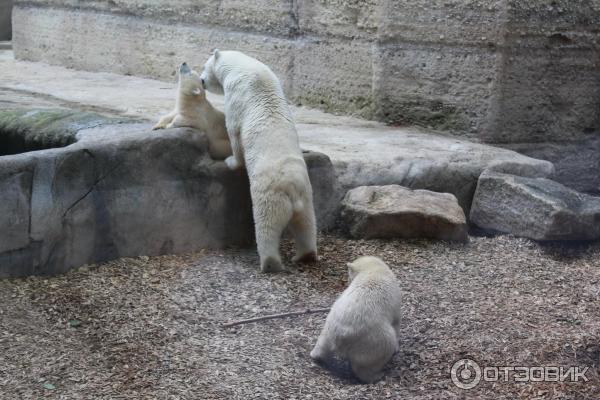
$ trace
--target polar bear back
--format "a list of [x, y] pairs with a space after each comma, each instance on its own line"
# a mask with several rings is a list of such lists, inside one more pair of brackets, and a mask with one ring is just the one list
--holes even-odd
[[393, 272], [386, 267], [387, 271], [381, 270], [360, 273], [353, 279], [349, 286], [335, 302], [327, 318], [325, 325], [325, 330], [329, 330], [332, 337], [337, 338], [335, 343], [336, 351], [343, 355], [353, 351], [356, 346], [361, 347], [363, 343], [370, 342], [369, 337], [373, 338], [398, 324], [401, 295], [399, 287]]
[[240, 132], [245, 154], [251, 157], [247, 162], [251, 174], [253, 166], [260, 167], [261, 155], [268, 154], [270, 169], [279, 156], [286, 158], [292, 157], [302, 158], [296, 130], [293, 122], [293, 118], [278, 78], [268, 67], [259, 61], [240, 52], [234, 51], [221, 51], [215, 65], [217, 74], [222, 77], [227, 115], [227, 129]]
[[346, 320], [356, 320], [357, 315], [361, 315], [361, 319], [367, 326], [372, 321], [379, 321], [392, 323], [396, 319], [400, 302], [400, 290], [396, 280], [391, 272], [386, 276], [371, 274], [360, 274], [352, 281], [350, 285], [335, 302], [331, 310], [337, 312], [342, 322]]

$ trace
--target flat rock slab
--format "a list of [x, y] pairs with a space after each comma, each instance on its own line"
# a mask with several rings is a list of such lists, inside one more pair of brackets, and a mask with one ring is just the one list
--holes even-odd
[[[245, 171], [230, 171], [223, 161], [212, 160], [207, 151], [208, 143], [205, 135], [197, 130], [185, 128], [152, 131], [150, 124], [102, 124], [80, 130], [75, 134], [65, 135], [75, 142], [67, 146], [4, 156], [0, 156], [0, 277], [21, 276], [36, 274], [53, 275], [81, 265], [128, 256], [184, 253], [205, 248], [252, 245], [254, 237], [248, 179]], [[327, 221], [332, 221], [329, 211], [337, 201], [331, 194], [336, 184], [332, 165], [327, 156], [308, 151], [305, 156], [314, 188], [315, 204], [320, 205], [316, 215], [321, 228], [326, 228]], [[71, 119], [79, 115], [88, 122], [88, 113], [73, 114]]]
[[342, 202], [342, 218], [347, 226], [351, 235], [358, 238], [431, 238], [456, 241], [468, 241], [468, 229], [465, 215], [455, 196], [448, 193], [438, 193], [425, 190], [413, 190], [397, 185], [385, 186], [362, 186], [348, 191]]
[[537, 240], [591, 240], [600, 238], [600, 198], [580, 193], [551, 180], [540, 178], [529, 178], [494, 172], [486, 172], [480, 176], [474, 198], [470, 216], [472, 222], [484, 229], [512, 234]]

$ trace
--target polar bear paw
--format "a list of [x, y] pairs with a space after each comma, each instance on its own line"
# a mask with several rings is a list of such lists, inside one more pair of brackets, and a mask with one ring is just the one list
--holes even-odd
[[240, 169], [242, 166], [239, 164], [234, 156], [229, 156], [224, 160], [229, 169], [234, 170]]
[[325, 361], [325, 357], [317, 346], [316, 345], [310, 353], [310, 356], [312, 360], [318, 363], [324, 363]]
[[270, 256], [265, 258], [265, 259], [261, 261], [261, 272], [266, 273], [271, 273], [284, 271], [285, 269], [280, 259]]
[[292, 260], [294, 263], [298, 263], [305, 264], [314, 263], [318, 262], [318, 257], [316, 251], [310, 251], [308, 252], [303, 254], [299, 254], [293, 257]]

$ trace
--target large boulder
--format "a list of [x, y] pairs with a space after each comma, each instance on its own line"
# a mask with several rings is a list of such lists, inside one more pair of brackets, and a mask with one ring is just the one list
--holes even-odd
[[208, 156], [206, 139], [201, 133], [190, 129], [180, 129], [152, 132], [148, 124], [106, 125], [91, 129], [75, 143], [66, 147], [35, 151], [0, 157], [0, 187], [2, 191], [0, 214], [10, 218], [0, 218], [0, 277], [40, 274], [49, 275], [60, 273], [81, 265], [127, 256], [152, 255], [193, 251], [206, 247], [249, 244], [252, 240], [252, 221], [247, 178], [243, 174], [231, 171], [221, 162], [214, 161]]
[[448, 193], [438, 193], [425, 190], [413, 190], [397, 185], [386, 186], [362, 186], [348, 191], [342, 202], [342, 217], [352, 237], [371, 238], [432, 238], [445, 240], [468, 241], [468, 230], [464, 213], [455, 196]]
[[508, 233], [537, 240], [590, 240], [600, 238], [600, 198], [580, 193], [551, 180], [542, 178], [529, 178], [495, 172], [485, 172], [479, 179], [471, 210], [470, 219], [476, 225], [487, 230]]
[[[63, 136], [70, 145], [0, 157], [0, 277], [59, 273], [78, 266], [127, 256], [152, 255], [195, 251], [206, 247], [219, 248], [234, 245], [252, 245], [254, 233], [248, 179], [245, 171], [230, 171], [222, 161], [211, 160], [206, 136], [197, 130], [180, 128], [152, 132], [146, 123], [112, 124], [106, 121], [98, 126], [89, 128], [89, 113], [70, 112], [69, 121], [81, 119], [81, 127], [86, 128]], [[335, 198], [332, 191], [336, 186], [333, 168], [327, 156], [309, 151], [305, 156], [311, 178], [316, 181], [314, 193], [318, 222], [321, 228], [326, 228], [331, 219], [329, 211]], [[18, 118], [15, 123], [22, 122], [21, 129], [28, 124], [27, 118]], [[37, 143], [54, 146], [60, 143], [42, 141]]]

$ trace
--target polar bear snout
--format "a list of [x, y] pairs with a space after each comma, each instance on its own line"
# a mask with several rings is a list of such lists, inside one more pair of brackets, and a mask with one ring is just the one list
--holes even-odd
[[180, 74], [188, 74], [192, 71], [191, 70], [185, 61], [180, 66], [179, 70]]

